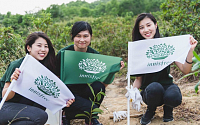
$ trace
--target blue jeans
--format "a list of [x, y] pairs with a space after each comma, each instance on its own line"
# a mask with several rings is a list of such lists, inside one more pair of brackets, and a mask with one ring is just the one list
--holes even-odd
[[163, 87], [160, 83], [156, 82], [152, 82], [154, 83], [149, 84], [141, 93], [143, 100], [149, 107], [155, 107], [160, 106], [164, 104], [165, 105], [173, 108], [181, 104], [182, 100], [182, 97], [181, 92], [179, 88], [176, 84], [173, 83], [169, 85], [164, 85]]
[[32, 106], [24, 104], [18, 103], [9, 102], [5, 102], [0, 111], [0, 125], [4, 125], [8, 124], [8, 120], [9, 121], [11, 122], [13, 119], [17, 119], [18, 120], [14, 120], [11, 125], [44, 125], [46, 122], [48, 118], [48, 117], [47, 113], [43, 110], [37, 107]]

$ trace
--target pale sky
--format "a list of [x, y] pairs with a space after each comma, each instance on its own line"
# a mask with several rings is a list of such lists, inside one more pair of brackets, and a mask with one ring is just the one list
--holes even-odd
[[[31, 12], [37, 12], [38, 10], [45, 9], [51, 5], [54, 4], [62, 5], [60, 4], [64, 3], [69, 3], [71, 1], [77, 1], [75, 0], [0, 0], [0, 13], [2, 14], [6, 14], [9, 10], [11, 13], [12, 14], [23, 14], [21, 15], [25, 14], [25, 11], [33, 13]], [[84, 0], [89, 3], [96, 1], [98, 0]]]

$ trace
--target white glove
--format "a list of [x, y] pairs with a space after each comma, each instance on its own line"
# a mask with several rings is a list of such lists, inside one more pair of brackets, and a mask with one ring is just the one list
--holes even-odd
[[120, 111], [116, 112], [117, 111], [113, 112], [113, 121], [116, 122], [126, 118], [127, 116], [127, 111]]
[[140, 111], [141, 105], [141, 103], [143, 103], [141, 95], [139, 91], [136, 87], [134, 89], [132, 85], [131, 84], [131, 88], [126, 87], [126, 88], [128, 92], [125, 94], [126, 98], [127, 98], [131, 101], [132, 107], [132, 108], [138, 110], [136, 111]]
[[131, 88], [128, 88], [128, 86], [126, 87], [127, 91], [127, 93], [125, 95], [126, 99], [127, 97], [132, 103], [132, 101], [135, 102], [135, 96], [136, 92], [134, 91], [133, 90], [133, 86], [131, 84]]
[[142, 97], [139, 90], [136, 88], [134, 88], [133, 91], [136, 91], [135, 98], [136, 96], [135, 101], [136, 102], [132, 102], [132, 104], [133, 108], [137, 110], [138, 111], [140, 111], [141, 105], [141, 103], [143, 103]]

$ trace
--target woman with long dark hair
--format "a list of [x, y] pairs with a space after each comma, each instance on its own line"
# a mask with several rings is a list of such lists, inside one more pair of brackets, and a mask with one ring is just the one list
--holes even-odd
[[[164, 110], [163, 120], [164, 122], [168, 122], [173, 121], [173, 108], [181, 104], [182, 100], [182, 97], [181, 92], [179, 88], [176, 84], [173, 83], [173, 79], [170, 74], [170, 65], [158, 72], [146, 74], [144, 74], [137, 76], [132, 86], [142, 90], [141, 94], [143, 101], [147, 104], [147, 108], [146, 112], [142, 117], [140, 121], [140, 123], [145, 125], [150, 124], [150, 123], [153, 118], [155, 114], [155, 111], [157, 107], [163, 105], [163, 112]], [[158, 26], [157, 22], [155, 18], [152, 14], [146, 13], [141, 13], [143, 14], [139, 14], [136, 20], [132, 33], [132, 38], [133, 42], [139, 40], [147, 39], [160, 38], [160, 35]], [[180, 63], [175, 61], [175, 63], [180, 70], [185, 74], [189, 73], [191, 69], [192, 65], [193, 50], [194, 50], [197, 44], [197, 42], [191, 35], [190, 37], [190, 41], [191, 47], [188, 53], [185, 63], [183, 64]]]
[[[43, 125], [46, 123], [48, 116], [46, 112], [45, 111], [46, 108], [37, 103], [32, 101], [13, 91], [11, 91], [6, 99], [6, 100], [0, 111], [0, 125], [4, 125], [10, 123], [8, 122], [12, 122], [12, 125]], [[26, 53], [27, 53], [32, 56], [51, 71], [55, 74], [56, 65], [55, 52], [52, 44], [49, 38], [45, 33], [41, 32], [34, 32], [29, 35], [26, 40], [25, 49]], [[0, 89], [2, 93], [1, 97], [0, 95], [0, 99], [1, 101], [11, 83], [13, 79], [17, 80], [20, 74], [20, 70], [18, 69], [24, 59], [24, 57], [10, 63], [5, 73], [1, 79], [0, 82]], [[68, 108], [73, 101], [73, 100], [70, 100], [66, 103]]]

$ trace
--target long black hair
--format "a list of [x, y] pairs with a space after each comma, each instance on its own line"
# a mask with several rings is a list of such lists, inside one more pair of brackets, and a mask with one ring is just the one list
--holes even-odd
[[25, 52], [28, 53], [30, 52], [27, 50], [27, 46], [28, 46], [32, 47], [32, 43], [33, 45], [37, 39], [41, 37], [41, 38], [45, 39], [48, 45], [49, 51], [46, 57], [42, 60], [40, 62], [51, 71], [54, 73], [55, 73], [56, 62], [55, 51], [53, 47], [52, 43], [50, 39], [45, 33], [41, 32], [34, 32], [29, 35], [28, 36], [25, 42], [26, 42], [25, 47]]
[[[139, 14], [135, 22], [134, 29], [133, 27], [132, 34], [132, 41], [135, 41], [145, 39], [144, 36], [143, 38], [139, 31], [139, 25], [140, 21], [144, 19], [144, 18], [148, 18], [152, 20], [156, 26], [157, 22], [157, 21], [153, 15], [149, 13], [142, 13], [140, 14]], [[154, 38], [160, 38], [160, 35], [158, 25], [156, 31], [156, 32], [154, 36]]]

